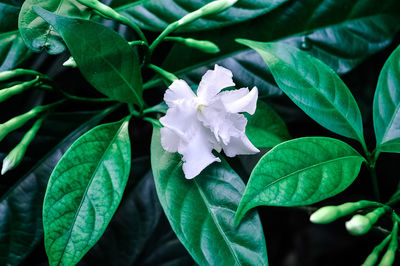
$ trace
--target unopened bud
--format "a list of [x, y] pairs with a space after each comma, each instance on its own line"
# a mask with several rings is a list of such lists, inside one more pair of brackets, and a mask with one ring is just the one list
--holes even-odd
[[386, 211], [386, 207], [380, 207], [369, 213], [365, 215], [363, 215], [357, 214], [352, 217], [352, 219], [345, 223], [346, 228], [349, 233], [353, 235], [362, 235], [368, 232], [372, 227], [378, 220]]
[[211, 41], [203, 40], [197, 40], [192, 38], [174, 37], [166, 37], [165, 40], [168, 41], [173, 41], [181, 43], [187, 46], [201, 51], [207, 53], [218, 53], [220, 50], [218, 46], [212, 42]]
[[183, 25], [193, 22], [195, 20], [200, 18], [204, 16], [215, 14], [221, 12], [234, 5], [238, 0], [217, 0], [207, 4], [199, 9], [186, 15], [178, 21], [178, 25], [182, 26]]
[[36, 79], [15, 85], [8, 88], [1, 89], [0, 92], [0, 103], [10, 98], [11, 97], [31, 88], [38, 82], [39, 78], [37, 77]]
[[393, 265], [398, 246], [398, 224], [399, 223], [395, 222], [391, 235], [391, 239], [389, 245], [378, 266], [382, 266]]
[[381, 253], [391, 239], [391, 235], [388, 235], [380, 244], [376, 246], [366, 259], [362, 265], [363, 266], [372, 266], [376, 265], [377, 262]]
[[69, 59], [65, 61], [62, 65], [66, 67], [76, 68], [77, 66], [77, 64], [73, 57], [72, 56], [68, 58]]
[[14, 69], [16, 70], [11, 70], [0, 72], [0, 82], [3, 82], [8, 80], [14, 78], [25, 75], [32, 75], [41, 76], [42, 74], [36, 71], [27, 69]]

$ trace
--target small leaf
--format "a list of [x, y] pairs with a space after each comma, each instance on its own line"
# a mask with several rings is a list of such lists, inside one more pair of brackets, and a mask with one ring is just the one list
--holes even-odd
[[59, 54], [65, 50], [65, 46], [60, 36], [51, 25], [50, 25], [35, 12], [33, 7], [36, 6], [42, 7], [57, 14], [72, 17], [77, 17], [87, 19], [90, 17], [90, 13], [88, 9], [74, 0], [26, 0], [23, 4], [19, 15], [18, 26], [22, 37], [28, 47], [36, 52], [40, 52], [43, 48], [50, 54]]
[[236, 229], [233, 224], [235, 212], [244, 189], [244, 185], [241, 179], [229, 166], [225, 161], [219, 164], [213, 164], [207, 168], [198, 176], [194, 179], [190, 180], [185, 179], [182, 169], [182, 163], [180, 154], [166, 152], [161, 145], [160, 132], [159, 128], [154, 128], [151, 147], [151, 156], [152, 168], [158, 196], [165, 213], [174, 231], [179, 239], [199, 265], [268, 265], [263, 231], [258, 214], [254, 212]]
[[270, 148], [274, 146], [291, 138], [284, 121], [282, 119], [271, 107], [262, 101], [258, 101], [256, 111], [254, 115], [245, 114], [248, 119], [248, 123], [246, 127], [246, 134], [252, 143], [254, 145], [259, 148]]
[[400, 45], [390, 56], [384, 65], [379, 76], [377, 87], [374, 97], [373, 106], [373, 116], [377, 147], [383, 151], [400, 152], [399, 146], [400, 140]]
[[275, 147], [262, 157], [253, 170], [241, 201], [235, 218], [236, 222], [240, 221], [246, 212], [255, 207], [263, 205], [276, 206], [295, 206], [312, 204], [333, 196], [341, 192], [349, 186], [357, 176], [364, 158], [356, 151], [346, 143], [332, 138], [322, 137], [306, 137], [287, 141]]
[[243, 39], [239, 39], [238, 42], [248, 46], [258, 52], [268, 66], [278, 85], [289, 97], [292, 101], [314, 120], [326, 128], [338, 134], [364, 142], [362, 121], [361, 114], [356, 102], [349, 89], [332, 69], [319, 60], [296, 48], [282, 43], [261, 43]]
[[143, 106], [142, 91], [142, 82], [139, 62], [137, 56], [126, 40], [122, 38], [119, 34], [108, 28], [100, 24], [85, 20], [60, 16], [54, 14], [39, 7], [34, 7], [37, 13], [48, 22], [61, 34], [80, 70], [89, 83], [90, 83], [99, 91], [109, 97], [118, 101], [138, 104], [139, 106]]
[[105, 230], [118, 206], [129, 176], [131, 158], [130, 157], [130, 143], [128, 129], [128, 121], [124, 121], [101, 125], [88, 132], [77, 140], [64, 155], [57, 165], [50, 178], [45, 196], [43, 208], [43, 224], [45, 235], [45, 248], [51, 265], [75, 265], [98, 240]]

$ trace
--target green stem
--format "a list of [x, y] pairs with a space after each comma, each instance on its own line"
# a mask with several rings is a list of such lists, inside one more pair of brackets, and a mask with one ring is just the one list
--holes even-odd
[[153, 42], [150, 46], [149, 49], [150, 54], [152, 54], [154, 50], [163, 40], [166, 36], [176, 30], [179, 26], [179, 25], [178, 21], [175, 22], [167, 26], [164, 30]]
[[133, 41], [129, 42], [128, 41], [129, 45], [134, 46], [138, 45], [143, 46], [147, 46], [148, 44], [144, 41], [140, 41], [141, 40], [137, 41]]
[[177, 77], [172, 73], [165, 70], [157, 66], [152, 64], [145, 65], [160, 75], [168, 81], [172, 83], [173, 82], [179, 79]]
[[380, 201], [380, 194], [379, 187], [377, 179], [376, 170], [375, 165], [368, 165], [368, 169], [371, 177], [372, 188], [373, 187], [374, 198], [376, 201]]
[[95, 102], [115, 102], [115, 100], [108, 98], [93, 98], [81, 97], [73, 95], [70, 94], [60, 89], [58, 91], [64, 96], [68, 99], [71, 100], [78, 101]]

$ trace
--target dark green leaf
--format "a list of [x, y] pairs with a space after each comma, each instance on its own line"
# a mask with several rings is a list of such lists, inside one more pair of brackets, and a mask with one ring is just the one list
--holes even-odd
[[34, 7], [38, 14], [48, 22], [61, 34], [78, 66], [85, 78], [99, 91], [111, 98], [123, 102], [129, 102], [143, 106], [142, 91], [142, 82], [139, 64], [137, 56], [126, 40], [112, 30], [100, 24], [85, 20], [60, 16], [54, 14], [38, 7]]
[[18, 15], [20, 10], [20, 6], [13, 3], [15, 1], [6, 1], [2, 0], [4, 1], [0, 1], [0, 72], [11, 69], [15, 67], [30, 55], [30, 52], [22, 40], [19, 33], [17, 26]]
[[287, 141], [275, 147], [262, 157], [253, 170], [236, 214], [235, 221], [239, 222], [247, 211], [255, 207], [263, 205], [276, 206], [295, 206], [312, 204], [333, 196], [341, 192], [349, 186], [357, 176], [364, 158], [349, 145], [341, 141], [335, 139], [324, 137], [306, 137]]
[[378, 146], [377, 149], [382, 152], [399, 153], [400, 153], [400, 138], [396, 138], [396, 139], [391, 140], [383, 143]]
[[65, 15], [71, 17], [75, 17], [88, 19], [90, 15], [86, 7], [80, 4], [75, 0], [26, 0], [22, 6], [18, 21], [18, 27], [22, 37], [29, 48], [37, 52], [41, 51], [43, 48], [50, 54], [57, 54], [64, 51], [65, 47], [60, 36], [51, 25], [50, 25], [35, 12], [33, 8], [35, 6], [39, 6], [60, 15]]
[[[399, 146], [400, 140], [400, 45], [390, 56], [383, 67], [379, 77], [376, 91], [374, 96], [373, 109], [374, 126], [376, 137], [377, 148], [386, 151], [390, 150], [400, 152]], [[382, 148], [379, 146], [386, 146]]]
[[[116, 9], [117, 11], [130, 18], [141, 27], [147, 30], [156, 31], [162, 31], [170, 24], [178, 20], [189, 13], [192, 12], [213, 1], [213, 0], [190, 1], [184, 0], [144, 0], [140, 1], [120, 0], [115, 0], [111, 2], [110, 6]], [[222, 27], [234, 24], [260, 16], [270, 11], [288, 0], [242, 0], [237, 2], [234, 6], [216, 15], [206, 17], [189, 24], [180, 31], [196, 31]]]
[[[157, 265], [173, 261], [178, 261], [194, 264], [190, 256], [176, 237], [164, 215], [156, 193], [153, 177], [150, 170], [150, 161], [148, 157], [139, 159], [135, 159], [132, 163], [133, 176], [131, 176], [125, 191], [123, 198], [119, 207], [103, 236], [98, 242], [86, 255], [78, 265], [112, 265], [116, 266], [133, 265]], [[147, 171], [136, 171], [140, 167]], [[137, 182], [144, 174], [144, 176], [138, 184]]]
[[254, 115], [245, 115], [248, 119], [248, 123], [246, 127], [246, 134], [250, 140], [256, 147], [261, 148], [270, 148], [291, 138], [284, 121], [282, 119], [274, 110], [265, 103], [261, 101], [258, 101], [256, 111]]
[[112, 110], [108, 110], [95, 116], [71, 133], [57, 145], [23, 177], [0, 199], [0, 210], [2, 217], [0, 228], [0, 265], [19, 265], [22, 261], [35, 247], [39, 243], [43, 236], [42, 219], [42, 207], [44, 195], [48, 179], [53, 169], [61, 156], [67, 149], [79, 136], [98, 123], [105, 116]]
[[101, 125], [91, 130], [75, 141], [59, 162], [51, 175], [46, 192], [43, 208], [43, 224], [45, 236], [45, 248], [51, 265], [75, 265], [98, 240], [105, 230], [118, 206], [125, 188], [129, 175], [131, 159], [130, 154], [130, 143], [128, 129], [128, 119], [118, 122]]
[[264, 236], [258, 214], [254, 212], [236, 229], [233, 224], [233, 218], [244, 188], [242, 180], [229, 166], [225, 161], [221, 164], [214, 164], [205, 169], [199, 176], [192, 180], [185, 179], [181, 166], [182, 166], [181, 156], [167, 152], [161, 147], [160, 132], [159, 128], [154, 128], [151, 149], [152, 168], [158, 196], [165, 213], [173, 229], [177, 236], [198, 264], [203, 265], [267, 265], [267, 257]]
[[364, 142], [362, 120], [360, 111], [354, 98], [348, 88], [332, 69], [317, 59], [294, 47], [280, 43], [263, 43], [240, 39], [239, 42], [250, 47], [258, 52], [268, 66], [274, 77], [279, 87], [288, 95], [290, 99], [308, 115], [321, 125], [338, 134]]

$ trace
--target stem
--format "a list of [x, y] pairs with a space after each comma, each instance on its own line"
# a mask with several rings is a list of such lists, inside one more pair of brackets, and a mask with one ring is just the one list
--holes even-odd
[[370, 173], [372, 185], [373, 187], [373, 191], [375, 200], [380, 201], [380, 194], [379, 187], [377, 179], [376, 170], [375, 165], [368, 165], [368, 169]]
[[167, 26], [164, 30], [154, 41], [150, 46], [149, 48], [150, 54], [152, 54], [154, 50], [163, 40], [167, 35], [171, 33], [179, 27], [179, 25], [178, 21], [175, 22]]
[[128, 41], [129, 45], [133, 46], [138, 45], [144, 46], [148, 46], [148, 44], [144, 41], [136, 40], [138, 41], [133, 41], [129, 42]]
[[143, 117], [143, 120], [149, 122], [155, 126], [158, 127], [162, 127], [161, 122], [160, 124], [159, 120], [149, 117]]
[[147, 67], [151, 69], [160, 75], [168, 81], [172, 83], [173, 82], [179, 79], [174, 75], [174, 74], [167, 71], [157, 66], [152, 64], [148, 64]]
[[93, 98], [81, 97], [73, 95], [70, 94], [60, 89], [58, 91], [66, 97], [67, 99], [77, 101], [95, 102], [115, 102], [115, 100], [108, 98]]

